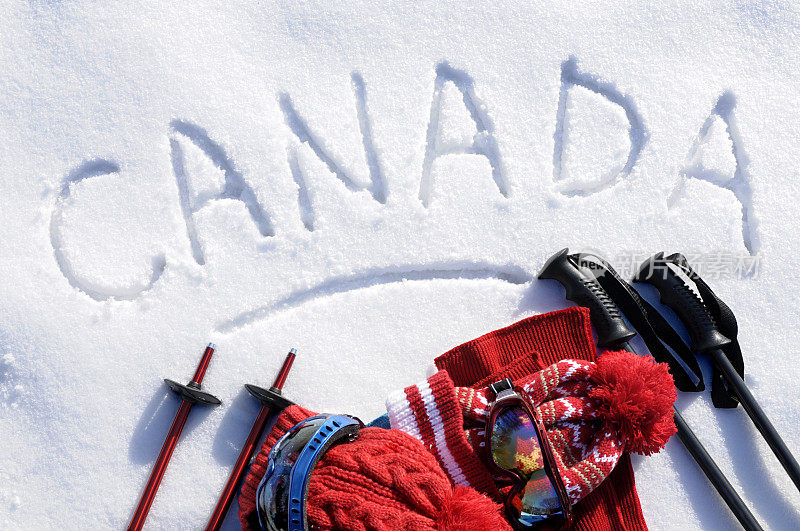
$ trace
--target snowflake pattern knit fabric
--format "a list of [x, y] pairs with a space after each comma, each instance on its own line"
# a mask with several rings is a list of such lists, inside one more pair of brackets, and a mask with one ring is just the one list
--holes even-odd
[[[598, 486], [611, 473], [625, 450], [647, 455], [659, 451], [675, 431], [670, 409], [677, 395], [665, 364], [656, 364], [651, 357], [641, 357], [625, 352], [606, 353], [597, 363], [575, 360], [563, 360], [535, 374], [514, 382], [536, 409], [547, 429], [547, 434], [555, 453], [556, 463], [572, 504], [576, 504]], [[488, 417], [491, 400], [487, 389], [456, 388], [455, 393], [467, 420], [478, 425], [469, 430], [468, 439], [477, 450], [485, 447], [484, 425]], [[609, 384], [600, 376], [609, 372], [609, 365], [617, 367], [612, 390], [625, 396], [609, 396]], [[638, 405], [638, 413], [632, 412], [628, 404]], [[623, 415], [618, 414], [619, 407], [627, 407]]]
[[[453, 348], [435, 360], [437, 368], [446, 370], [449, 378], [457, 387], [470, 387], [476, 392], [503, 378], [519, 380], [562, 360], [569, 359], [594, 362], [598, 359], [593, 340], [588, 309], [575, 307], [530, 317], [504, 328], [496, 330]], [[635, 485], [635, 481], [629, 455], [625, 451], [606, 480], [584, 497], [573, 509], [573, 528], [578, 531], [615, 530], [643, 530], [647, 529]], [[396, 393], [393, 398], [402, 398]]]
[[[535, 409], [547, 428], [547, 434], [555, 453], [557, 467], [573, 506], [591, 492], [609, 475], [626, 449], [648, 454], [660, 450], [675, 430], [670, 410], [676, 393], [666, 365], [656, 364], [651, 357], [642, 357], [626, 352], [606, 353], [597, 363], [575, 360], [564, 360], [514, 382]], [[491, 402], [488, 389], [455, 388], [445, 370], [441, 371], [422, 384], [412, 386], [389, 398], [387, 405], [392, 426], [418, 438], [429, 447], [456, 484], [482, 488], [485, 475], [480, 461], [485, 459], [485, 424], [489, 414]], [[621, 404], [626, 407], [625, 415], [632, 417], [630, 403], [638, 405], [641, 412], [637, 418], [628, 418], [627, 423], [636, 425], [623, 432], [616, 410]], [[614, 404], [609, 405], [609, 383], [598, 376], [608, 372], [608, 364], [617, 368], [611, 383], [619, 396]], [[451, 413], [455, 406], [462, 410], [465, 424], [461, 415]], [[641, 444], [641, 438], [647, 438], [650, 444]]]

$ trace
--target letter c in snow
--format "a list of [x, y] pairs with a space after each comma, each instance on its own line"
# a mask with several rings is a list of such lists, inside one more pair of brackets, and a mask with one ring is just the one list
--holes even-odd
[[98, 301], [112, 299], [132, 300], [141, 293], [151, 288], [164, 271], [166, 264], [165, 256], [161, 254], [154, 256], [152, 260], [153, 267], [150, 279], [144, 286], [140, 285], [124, 287], [111, 290], [98, 286], [93, 286], [90, 282], [83, 280], [73, 267], [63, 252], [63, 240], [60, 227], [62, 219], [62, 213], [65, 200], [69, 197], [71, 185], [93, 177], [120, 172], [119, 166], [115, 163], [102, 159], [92, 159], [83, 163], [65, 177], [54, 207], [50, 223], [50, 239], [54, 252], [54, 256], [60, 270], [71, 286], [77, 289]]

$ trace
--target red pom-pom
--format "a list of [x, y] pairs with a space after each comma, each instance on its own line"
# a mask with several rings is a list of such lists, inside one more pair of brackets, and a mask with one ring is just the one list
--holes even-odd
[[676, 389], [666, 363], [658, 363], [650, 356], [640, 356], [627, 352], [607, 352], [599, 358], [590, 377], [595, 386], [588, 396], [599, 401], [596, 411], [601, 419], [613, 430], [617, 431], [626, 451], [648, 455], [657, 452], [663, 448], [668, 440], [676, 431], [673, 419], [672, 406], [676, 398]]
[[436, 523], [438, 531], [457, 531], [490, 530], [511, 531], [511, 527], [503, 516], [502, 506], [472, 488], [458, 485], [454, 489], [451, 497], [440, 510]]

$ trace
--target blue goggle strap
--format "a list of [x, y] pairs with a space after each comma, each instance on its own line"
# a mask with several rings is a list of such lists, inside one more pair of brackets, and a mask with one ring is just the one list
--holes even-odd
[[288, 515], [289, 531], [305, 531], [306, 513], [306, 506], [304, 502], [307, 494], [309, 480], [314, 467], [324, 453], [330, 446], [344, 437], [355, 435], [363, 425], [358, 419], [343, 415], [332, 415], [326, 419], [300, 453], [290, 473]]

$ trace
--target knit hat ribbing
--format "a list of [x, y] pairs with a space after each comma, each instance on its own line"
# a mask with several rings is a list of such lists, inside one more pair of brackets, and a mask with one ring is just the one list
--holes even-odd
[[386, 404], [392, 428], [401, 430], [422, 441], [451, 479], [454, 484], [471, 487], [491, 496], [497, 498], [498, 494], [492, 478], [471, 446], [464, 436], [462, 408], [456, 396], [454, 384], [445, 371], [440, 371], [419, 386], [412, 386], [392, 394], [387, 399]]
[[445, 369], [456, 386], [484, 387], [502, 378], [517, 379], [540, 370], [563, 359], [594, 361], [597, 357], [594, 345], [588, 311], [584, 308], [574, 307], [530, 317], [462, 344], [436, 358], [434, 363], [438, 369]]

